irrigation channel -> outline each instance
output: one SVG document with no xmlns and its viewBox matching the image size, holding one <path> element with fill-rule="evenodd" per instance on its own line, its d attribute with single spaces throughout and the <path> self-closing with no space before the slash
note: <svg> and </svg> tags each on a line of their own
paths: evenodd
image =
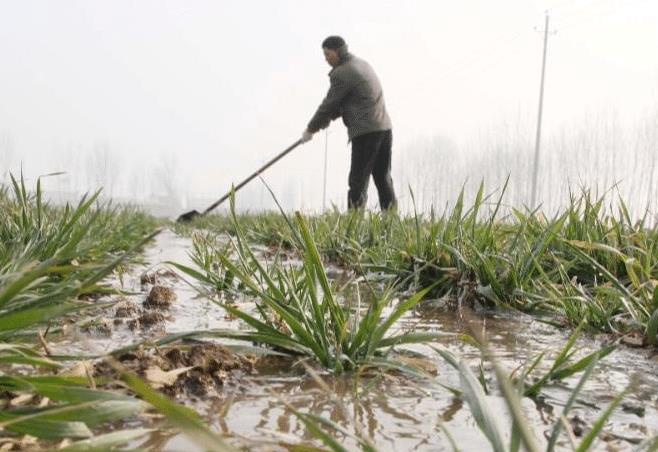
<svg viewBox="0 0 658 452">
<path fill-rule="evenodd" d="M 71 326 L 64 335 L 48 343 L 54 355 L 103 355 L 124 346 L 130 348 L 118 360 L 134 369 L 152 368 L 147 380 L 184 405 L 194 408 L 230 445 L 251 450 L 294 450 L 304 445 L 318 447 L 323 443 L 291 409 L 320 416 L 345 428 L 350 433 L 370 440 L 379 451 L 425 450 L 491 451 L 492 443 L 480 429 L 465 397 L 457 392 L 464 389 L 463 375 L 436 351 L 447 351 L 473 371 L 489 394 L 484 397 L 505 444 L 510 442 L 511 418 L 489 360 L 484 360 L 481 349 L 469 339 L 474 331 L 486 338 L 497 363 L 508 372 L 527 366 L 542 353 L 545 357 L 533 372 L 546 373 L 574 330 L 552 326 L 516 311 L 500 309 L 490 311 L 464 306 L 458 309 L 439 300 L 426 300 L 404 315 L 395 325 L 397 331 L 424 331 L 438 334 L 434 342 L 397 347 L 415 352 L 398 358 L 426 376 L 422 377 L 397 370 L 370 369 L 362 372 L 329 373 L 308 360 L 277 355 L 259 356 L 253 343 L 231 339 L 199 337 L 186 340 L 187 358 L 170 351 L 157 356 L 128 346 L 143 341 L 154 342 L 171 334 L 209 330 L 244 330 L 246 325 L 191 287 L 196 283 L 167 262 L 194 266 L 190 259 L 191 239 L 165 229 L 144 249 L 144 262 L 110 283 L 128 294 L 85 328 Z M 597 364 L 566 418 L 556 449 L 572 450 L 569 437 L 578 443 L 617 395 L 630 386 L 629 392 L 608 419 L 593 445 L 593 450 L 634 450 L 640 443 L 658 433 L 658 359 L 654 349 L 634 348 L 620 344 Z M 522 412 L 542 450 L 582 373 L 543 386 L 538 397 L 520 399 Z M 159 428 L 126 446 L 154 450 L 203 450 L 177 430 Z M 578 336 L 572 361 L 602 348 L 613 338 L 589 335 Z M 195 361 L 189 350 L 208 341 L 230 347 Z M 128 419 L 121 427 L 159 427 L 162 419 L 142 416 Z M 329 428 L 330 435 L 350 450 L 359 449 L 357 440 Z M 163 306 L 144 307 L 156 287 L 166 292 Z M 239 297 L 229 301 L 246 312 L 255 312 L 253 298 Z M 183 369 L 175 378 L 153 376 L 153 365 L 164 371 L 176 367 Z M 335 280 L 345 279 L 345 270 L 329 266 L 327 273 Z M 198 368 L 214 361 L 213 378 L 202 375 Z M 256 254 L 264 260 L 271 250 L 258 246 Z M 283 264 L 295 266 L 301 264 L 292 257 Z M 241 349 L 246 359 L 227 353 Z M 171 367 L 167 368 L 163 356 L 169 360 Z"/>
</svg>

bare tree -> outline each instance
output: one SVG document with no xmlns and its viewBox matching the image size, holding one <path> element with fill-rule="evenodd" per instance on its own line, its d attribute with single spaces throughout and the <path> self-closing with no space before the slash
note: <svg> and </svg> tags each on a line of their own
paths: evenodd
<svg viewBox="0 0 658 452">
<path fill-rule="evenodd" d="M 158 198 L 161 203 L 177 208 L 181 207 L 180 177 L 177 170 L 178 164 L 175 154 L 168 154 L 162 158 L 159 162 L 153 169 L 153 179 L 151 183 L 152 192 Z"/>
<path fill-rule="evenodd" d="M 87 154 L 86 169 L 86 174 L 88 189 L 95 190 L 102 187 L 106 197 L 114 197 L 117 182 L 119 177 L 119 162 L 116 156 L 112 154 L 109 144 L 105 142 L 99 142 L 93 146 L 92 150 Z"/>
</svg>

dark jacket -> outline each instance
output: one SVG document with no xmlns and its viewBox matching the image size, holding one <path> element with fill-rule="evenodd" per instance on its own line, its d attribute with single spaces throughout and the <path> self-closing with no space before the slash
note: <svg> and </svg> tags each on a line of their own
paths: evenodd
<svg viewBox="0 0 658 452">
<path fill-rule="evenodd" d="M 382 88 L 378 78 L 370 65 L 365 61 L 350 54 L 345 48 L 339 50 L 341 63 L 329 72 L 330 82 L 330 88 L 325 98 L 317 110 L 307 127 L 309 131 L 314 133 L 327 127 L 331 120 L 341 116 L 348 130 L 349 139 L 375 131 L 391 130 L 392 124 L 386 110 Z"/>
</svg>

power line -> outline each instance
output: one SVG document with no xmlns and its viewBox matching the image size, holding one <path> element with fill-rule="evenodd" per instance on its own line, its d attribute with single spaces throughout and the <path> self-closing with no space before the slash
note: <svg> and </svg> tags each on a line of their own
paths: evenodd
<svg viewBox="0 0 658 452">
<path fill-rule="evenodd" d="M 511 34 L 501 33 L 492 38 L 487 40 L 487 45 L 481 49 L 469 55 L 464 59 L 453 66 L 442 72 L 438 79 L 440 81 L 452 76 L 459 75 L 476 68 L 479 68 L 481 63 L 494 63 L 501 60 L 501 53 L 520 37 L 530 30 L 520 30 Z M 548 10 L 553 16 L 558 16 L 560 20 L 567 19 L 579 19 L 585 17 L 589 18 L 584 22 L 576 20 L 576 21 L 568 24 L 567 27 L 581 23 L 586 23 L 601 16 L 615 11 L 615 9 L 609 10 L 603 9 L 597 14 L 592 15 L 593 7 L 601 4 L 606 0 L 586 0 L 581 3 L 566 0 L 557 6 L 552 7 Z M 556 14 L 552 14 L 555 11 L 560 11 Z M 611 6 L 609 2 L 605 6 Z"/>
<path fill-rule="evenodd" d="M 459 75 L 465 71 L 479 67 L 480 62 L 496 62 L 500 61 L 500 53 L 506 49 L 519 38 L 531 30 L 522 29 L 510 34 L 503 32 L 487 40 L 487 45 L 481 49 L 469 55 L 464 59 L 445 71 L 440 75 L 439 80 L 442 80 L 450 76 Z M 563 8 L 565 4 L 571 6 L 565 11 L 570 12 L 566 17 L 574 17 L 586 11 L 593 5 L 602 0 L 585 0 L 585 2 L 580 4 L 571 0 L 566 0 L 556 8 L 558 9 Z M 548 11 L 553 11 L 553 7 Z"/>
<path fill-rule="evenodd" d="M 499 60 L 501 52 L 507 49 L 508 45 L 515 41 L 527 31 L 521 30 L 511 35 L 499 35 L 497 40 L 489 41 L 490 45 L 470 55 L 471 57 L 452 67 L 447 70 L 442 72 L 438 79 L 440 81 L 452 76 L 459 75 L 477 67 L 483 62 L 487 63 L 493 61 Z"/>
</svg>

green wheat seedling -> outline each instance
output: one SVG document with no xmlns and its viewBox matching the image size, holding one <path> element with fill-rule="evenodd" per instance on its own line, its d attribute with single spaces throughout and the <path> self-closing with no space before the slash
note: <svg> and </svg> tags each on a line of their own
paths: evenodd
<svg viewBox="0 0 658 452">
<path fill-rule="evenodd" d="M 22 406 L 4 407 L 0 416 L 0 429 L 4 438 L 29 435 L 42 440 L 79 439 L 89 445 L 109 446 L 123 443 L 145 435 L 149 431 L 144 429 L 118 431 L 111 435 L 94 438 L 94 431 L 103 425 L 137 415 L 148 407 L 144 402 L 123 394 L 95 389 L 96 382 L 88 378 L 53 376 L 52 371 L 61 371 L 63 364 L 58 357 L 47 355 L 41 330 L 56 330 L 57 323 L 74 313 L 81 317 L 99 306 L 79 298 L 85 295 L 109 292 L 103 281 L 122 265 L 126 265 L 154 235 L 155 220 L 133 209 L 98 205 L 98 191 L 90 196 L 84 196 L 76 206 L 53 207 L 44 201 L 39 179 L 34 192 L 28 190 L 22 177 L 18 180 L 11 176 L 12 189 L 3 188 L 0 192 L 0 209 L 3 214 L 0 218 L 0 393 L 45 398 L 50 402 L 42 406 L 27 403 Z M 25 368 L 30 369 L 30 375 L 25 375 Z M 71 445 L 70 450 L 81 450 Z"/>
<path fill-rule="evenodd" d="M 540 212 L 503 204 L 507 184 L 497 193 L 485 194 L 482 183 L 470 204 L 463 189 L 452 206 L 439 213 L 414 211 L 411 216 L 355 211 L 341 213 L 336 210 L 304 219 L 323 260 L 354 271 L 365 271 L 374 279 L 393 282 L 399 291 L 418 290 L 433 285 L 430 296 L 453 298 L 461 303 L 477 303 L 490 307 L 511 307 L 538 316 L 551 323 L 576 327 L 585 318 L 585 329 L 622 334 L 632 331 L 643 333 L 647 344 L 656 344 L 658 327 L 658 230 L 644 217 L 633 221 L 623 200 L 618 200 L 616 210 L 606 207 L 606 195 L 595 197 L 587 189 L 571 195 L 566 207 L 548 216 Z M 299 249 L 299 240 L 283 214 L 265 213 L 238 215 L 243 241 L 293 251 Z M 199 224 L 210 232 L 235 234 L 237 226 L 231 218 L 210 215 Z"/>
<path fill-rule="evenodd" d="M 301 265 L 281 265 L 277 258 L 270 266 L 262 262 L 248 245 L 238 218 L 234 213 L 235 236 L 231 241 L 232 245 L 231 254 L 219 251 L 215 255 L 223 271 L 239 281 L 247 294 L 256 300 L 257 314 L 253 315 L 230 304 L 217 301 L 228 312 L 245 322 L 251 329 L 247 331 L 226 332 L 227 336 L 269 345 L 280 351 L 313 357 L 323 366 L 336 372 L 354 369 L 360 365 L 384 362 L 385 352 L 395 345 L 433 340 L 434 334 L 409 332 L 391 333 L 394 325 L 404 314 L 415 307 L 433 287 L 423 289 L 397 305 L 393 305 L 392 289 L 388 289 L 364 309 L 353 306 L 348 302 L 341 302 L 341 295 L 329 279 L 317 247 L 307 223 L 301 214 L 297 213 L 293 219 L 286 222 L 299 239 L 298 252 L 301 257 Z M 176 266 L 194 278 L 206 283 L 213 280 L 201 275 L 197 270 L 178 265 Z M 384 311 L 388 308 L 392 310 L 386 317 Z"/>
</svg>

